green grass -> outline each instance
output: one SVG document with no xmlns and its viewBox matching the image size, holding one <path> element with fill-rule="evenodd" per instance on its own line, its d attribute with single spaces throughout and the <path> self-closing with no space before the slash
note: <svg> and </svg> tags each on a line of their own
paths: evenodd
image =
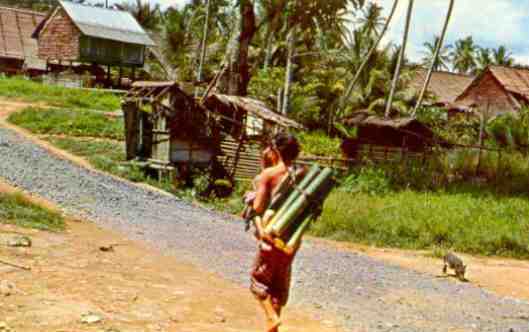
<svg viewBox="0 0 529 332">
<path fill-rule="evenodd" d="M 16 77 L 12 78 L 0 78 L 0 96 L 30 102 L 35 102 L 44 103 L 52 106 L 68 108 L 79 108 L 94 109 L 106 111 L 114 111 L 120 108 L 120 97 L 109 93 L 67 88 L 39 83 L 23 78 Z"/>
<path fill-rule="evenodd" d="M 430 250 L 449 249 L 472 254 L 505 256 L 525 259 L 529 258 L 529 200 L 524 197 L 498 197 L 492 194 L 477 191 L 459 192 L 418 192 L 409 190 L 393 192 L 380 196 L 363 193 L 351 194 L 337 190 L 331 194 L 326 202 L 321 220 L 315 223 L 311 231 L 313 235 L 341 241 L 347 241 L 379 246 L 412 249 L 425 249 Z"/>
<path fill-rule="evenodd" d="M 30 107 L 18 112 L 14 113 L 9 116 L 8 121 L 14 124 L 29 130 L 34 133 L 40 134 L 61 135 L 80 137 L 96 137 L 124 140 L 124 128 L 123 119 L 119 118 L 111 118 L 102 113 L 86 110 L 78 110 L 74 111 L 63 109 L 46 109 Z"/>
<path fill-rule="evenodd" d="M 96 140 L 91 138 L 69 137 L 49 137 L 45 139 L 55 146 L 59 148 L 86 159 L 94 168 L 126 179 L 133 182 L 141 182 L 146 183 L 163 190 L 177 194 L 181 194 L 181 192 L 176 192 L 170 182 L 166 181 L 158 181 L 145 175 L 143 171 L 139 168 L 126 163 L 124 143 L 102 139 Z"/>
<path fill-rule="evenodd" d="M 0 193 L 0 223 L 5 223 L 12 224 L 23 227 L 54 231 L 59 231 L 64 229 L 65 225 L 63 217 L 58 213 L 49 210 L 34 204 L 30 202 L 20 194 L 14 194 Z"/>
</svg>

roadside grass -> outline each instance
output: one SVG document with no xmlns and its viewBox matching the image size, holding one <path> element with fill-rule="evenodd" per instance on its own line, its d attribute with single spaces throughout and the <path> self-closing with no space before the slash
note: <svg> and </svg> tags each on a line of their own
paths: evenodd
<svg viewBox="0 0 529 332">
<path fill-rule="evenodd" d="M 162 189 L 167 190 L 171 188 L 163 182 L 155 181 L 149 178 L 139 169 L 125 164 L 125 148 L 124 143 L 109 140 L 77 137 L 56 137 L 52 136 L 45 139 L 55 146 L 59 148 L 86 159 L 96 169 L 118 176 L 125 178 L 133 182 L 145 182 L 150 184 L 154 184 Z"/>
<path fill-rule="evenodd" d="M 44 84 L 19 77 L 13 77 L 7 78 L 0 78 L 0 96 L 30 102 L 44 103 L 52 106 L 68 108 L 76 108 L 95 109 L 105 111 L 114 111 L 120 108 L 120 98 L 110 93 L 68 88 Z"/>
<path fill-rule="evenodd" d="M 43 207 L 37 205 L 29 201 L 22 194 L 0 193 L 0 223 L 14 224 L 21 227 L 52 231 L 59 231 L 65 229 L 65 223 L 63 218 L 59 213 L 51 211 Z"/>
<path fill-rule="evenodd" d="M 384 247 L 392 247 L 419 250 L 431 250 L 438 254 L 451 250 L 472 254 L 502 256 L 523 259 L 529 259 L 529 200 L 524 197 L 499 197 L 494 194 L 480 191 L 428 192 L 418 192 L 410 190 L 393 191 L 383 195 L 372 195 L 364 192 L 353 194 L 337 190 L 330 195 L 326 202 L 321 219 L 312 226 L 311 234 L 340 241 L 354 242 Z"/>
<path fill-rule="evenodd" d="M 62 135 L 81 137 L 94 137 L 107 138 L 119 140 L 124 140 L 123 118 L 111 118 L 102 113 L 86 110 L 79 110 L 73 111 L 65 109 L 46 109 L 29 107 L 21 111 L 13 113 L 8 117 L 8 121 L 37 134 Z"/>
</svg>

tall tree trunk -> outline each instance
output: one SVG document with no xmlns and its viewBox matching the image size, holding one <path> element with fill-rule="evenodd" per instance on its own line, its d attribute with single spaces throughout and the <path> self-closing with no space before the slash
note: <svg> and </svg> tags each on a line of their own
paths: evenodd
<svg viewBox="0 0 529 332">
<path fill-rule="evenodd" d="M 249 0 L 240 0 L 239 4 L 240 10 L 240 21 L 233 38 L 229 43 L 226 53 L 226 68 L 225 73 L 219 80 L 217 90 L 222 93 L 234 95 L 247 96 L 247 90 L 250 79 L 250 75 L 248 61 L 248 54 L 251 41 L 256 31 L 254 7 L 253 2 Z"/>
<path fill-rule="evenodd" d="M 294 25 L 290 30 L 287 37 L 287 49 L 288 47 L 287 64 L 285 74 L 285 82 L 283 100 L 282 111 L 280 112 L 284 115 L 287 115 L 289 107 L 290 97 L 290 92 L 292 83 L 293 75 L 293 60 L 295 51 L 296 31 L 296 26 Z"/>
<path fill-rule="evenodd" d="M 270 21 L 267 25 L 266 38 L 265 55 L 263 67 L 264 70 L 267 71 L 271 65 L 273 53 L 273 43 L 274 37 L 273 30 L 271 26 L 271 22 Z"/>
<path fill-rule="evenodd" d="M 386 106 L 385 115 L 386 118 L 389 117 L 392 107 L 394 95 L 398 84 L 402 64 L 405 54 L 406 47 L 410 28 L 411 20 L 413 9 L 414 0 L 409 0 L 409 3 L 403 40 L 394 75 L 389 95 Z"/>
<path fill-rule="evenodd" d="M 203 32 L 203 36 L 201 44 L 201 51 L 198 69 L 197 74 L 197 81 L 200 82 L 203 80 L 203 69 L 206 56 L 207 46 L 207 42 L 209 31 L 209 21 L 211 6 L 211 0 L 206 0 L 206 12 Z"/>
<path fill-rule="evenodd" d="M 385 25 L 378 38 L 372 47 L 369 51 L 365 58 L 356 72 L 344 95 L 341 99 L 338 111 L 343 113 L 346 106 L 346 104 L 350 97 L 364 70 L 372 56 L 377 49 L 384 36 L 387 31 L 398 6 L 399 0 L 394 0 L 393 6 L 391 10 L 390 14 L 387 19 Z"/>
<path fill-rule="evenodd" d="M 412 117 L 415 117 L 416 113 L 421 106 L 426 92 L 430 83 L 432 75 L 438 59 L 441 50 L 443 46 L 451 16 L 452 16 L 453 7 L 456 0 L 451 0 L 449 6 L 444 25 L 442 33 L 436 46 L 431 65 L 428 71 L 426 79 L 422 88 L 416 105 L 412 114 Z"/>
</svg>

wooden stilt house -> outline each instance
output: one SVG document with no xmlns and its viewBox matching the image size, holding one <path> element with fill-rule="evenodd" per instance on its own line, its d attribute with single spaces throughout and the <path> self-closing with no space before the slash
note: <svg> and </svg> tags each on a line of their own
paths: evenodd
<svg viewBox="0 0 529 332">
<path fill-rule="evenodd" d="M 299 124 L 292 120 L 271 111 L 261 102 L 247 98 L 214 94 L 202 101 L 197 100 L 182 89 L 180 85 L 174 82 L 135 82 L 123 101 L 123 109 L 125 116 L 127 160 L 142 160 L 147 167 L 174 173 L 177 177 L 184 176 L 192 168 L 208 168 L 226 178 L 251 178 L 259 172 L 259 153 L 271 134 L 281 129 L 302 128 Z"/>
<path fill-rule="evenodd" d="M 67 1 L 59 0 L 58 5 L 36 28 L 32 35 L 38 42 L 38 57 L 47 63 L 48 70 L 54 64 L 59 66 L 67 64 L 71 66 L 82 64 L 107 67 L 106 85 L 113 85 L 111 81 L 111 67 L 118 68 L 121 77 L 123 68 L 130 68 L 133 74 L 135 69 L 144 67 L 146 48 L 156 46 L 151 38 L 130 13 L 124 11 L 88 6 Z"/>
</svg>

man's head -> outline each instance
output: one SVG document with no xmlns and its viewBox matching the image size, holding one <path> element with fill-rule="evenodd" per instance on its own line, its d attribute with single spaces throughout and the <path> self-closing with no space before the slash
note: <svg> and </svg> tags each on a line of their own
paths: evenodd
<svg viewBox="0 0 529 332">
<path fill-rule="evenodd" d="M 295 160 L 298 156 L 300 152 L 300 146 L 295 136 L 285 133 L 278 133 L 272 140 L 272 147 L 277 151 L 284 163 L 289 163 Z"/>
</svg>

